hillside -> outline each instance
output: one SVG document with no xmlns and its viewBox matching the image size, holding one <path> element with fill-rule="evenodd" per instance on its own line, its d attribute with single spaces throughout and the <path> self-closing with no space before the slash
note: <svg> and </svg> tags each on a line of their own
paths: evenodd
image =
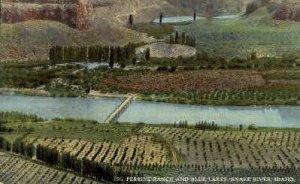
<svg viewBox="0 0 300 184">
<path fill-rule="evenodd" d="M 273 18 L 272 19 L 276 20 L 280 20 L 287 21 L 285 20 L 296 21 L 300 21 L 300 1 L 296 0 L 289 0 L 285 1 L 281 0 L 257 0 L 253 2 L 252 2 L 247 5 L 246 11 L 245 15 L 257 15 L 257 12 L 263 12 L 262 9 L 266 9 L 268 11 L 265 11 L 265 16 L 269 16 Z"/>
<path fill-rule="evenodd" d="M 208 8 L 215 14 L 220 14 L 228 12 L 238 12 L 245 8 L 246 4 L 239 0 L 232 0 L 228 1 L 216 0 L 208 3 L 204 0 L 189 1 L 181 0 L 127 0 L 125 1 L 115 0 L 16 0 L 3 0 L 2 2 L 0 48 L 0 60 L 10 60 L 47 59 L 48 50 L 51 45 L 90 45 L 103 44 L 122 45 L 130 42 L 147 42 L 155 40 L 145 34 L 134 31 L 127 27 L 128 18 L 129 14 L 133 14 L 137 23 L 149 22 L 158 17 L 162 11 L 165 16 L 184 15 L 191 15 L 194 10 L 203 15 Z"/>
</svg>

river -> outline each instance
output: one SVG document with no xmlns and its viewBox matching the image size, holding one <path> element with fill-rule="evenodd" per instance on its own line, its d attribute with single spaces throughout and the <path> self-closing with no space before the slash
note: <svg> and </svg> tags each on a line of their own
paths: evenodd
<svg viewBox="0 0 300 184">
<path fill-rule="evenodd" d="M 217 106 L 195 105 L 172 104 L 142 101 L 134 101 L 119 119 L 119 122 L 139 123 L 139 122 L 160 124 L 161 123 L 168 123 L 172 124 L 177 121 L 186 120 L 192 124 L 202 120 L 213 121 L 220 125 L 237 125 L 241 124 L 246 125 L 254 124 L 258 126 L 271 127 L 287 127 L 300 128 L 300 106 Z M 22 96 L 0 95 L 0 111 L 15 111 L 27 114 L 34 114 L 46 119 L 61 118 L 87 119 L 92 120 L 96 120 L 99 122 L 103 122 L 106 118 L 122 101 L 122 99 L 114 98 L 63 98 L 28 96 Z"/>
</svg>

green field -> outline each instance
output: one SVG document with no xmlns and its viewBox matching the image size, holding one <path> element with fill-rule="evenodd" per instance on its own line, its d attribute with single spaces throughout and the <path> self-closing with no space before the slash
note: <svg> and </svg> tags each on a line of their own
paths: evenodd
<svg viewBox="0 0 300 184">
<path fill-rule="evenodd" d="M 184 26 L 176 26 L 175 29 L 182 32 L 186 32 L 186 34 L 196 37 L 197 41 L 197 47 L 199 51 L 203 51 L 208 53 L 211 55 L 215 55 L 227 58 L 239 57 L 246 58 L 250 56 L 252 52 L 256 52 L 258 56 L 281 56 L 287 54 L 296 54 L 299 58 L 300 44 L 300 24 L 296 22 L 283 22 L 278 25 L 269 19 L 263 20 L 250 17 L 248 18 L 241 18 L 237 20 L 199 20 L 196 24 L 192 24 Z"/>
</svg>

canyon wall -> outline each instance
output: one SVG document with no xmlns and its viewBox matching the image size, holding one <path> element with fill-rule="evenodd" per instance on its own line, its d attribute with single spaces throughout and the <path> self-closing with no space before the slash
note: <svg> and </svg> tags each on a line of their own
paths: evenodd
<svg viewBox="0 0 300 184">
<path fill-rule="evenodd" d="M 31 20 L 51 20 L 61 22 L 73 28 L 76 28 L 80 30 L 84 30 L 89 29 L 91 25 L 91 21 L 93 20 L 95 15 L 94 10 L 92 5 L 85 0 L 21 0 L 4 0 L 2 3 L 1 19 L 3 23 L 13 23 L 26 21 Z"/>
<path fill-rule="evenodd" d="M 292 3 L 280 6 L 275 12 L 273 18 L 277 20 L 287 20 L 296 21 L 300 21 L 300 2 L 296 3 Z"/>
</svg>

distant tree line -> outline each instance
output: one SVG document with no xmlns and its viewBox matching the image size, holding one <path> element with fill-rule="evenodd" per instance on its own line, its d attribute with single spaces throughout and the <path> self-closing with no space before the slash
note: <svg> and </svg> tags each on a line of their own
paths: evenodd
<svg viewBox="0 0 300 184">
<path fill-rule="evenodd" d="M 130 44 L 123 46 L 125 47 L 101 46 L 103 45 L 95 46 L 83 46 L 79 47 L 65 46 L 54 46 L 50 48 L 49 54 L 49 58 L 52 63 L 73 62 L 110 62 L 110 63 L 111 68 L 115 62 L 123 63 L 124 64 L 129 61 L 130 61 L 134 58 L 136 45 L 135 44 L 129 43 Z"/>
<path fill-rule="evenodd" d="M 0 150 L 9 151 L 11 150 L 11 144 L 6 140 L 2 137 L 0 137 Z"/>
<path fill-rule="evenodd" d="M 173 127 L 178 128 L 193 128 L 201 130 L 219 130 L 220 128 L 216 123 L 212 121 L 212 122 L 203 121 L 197 122 L 194 126 L 190 126 L 188 125 L 188 121 L 184 120 L 184 121 L 175 122 L 173 126 Z"/>
<path fill-rule="evenodd" d="M 201 130 L 217 130 L 221 128 L 214 122 L 200 121 L 202 122 L 199 122 L 195 124 L 195 128 Z"/>
<path fill-rule="evenodd" d="M 168 41 L 170 45 L 171 44 L 179 44 L 186 45 L 194 47 L 196 46 L 196 39 L 194 37 L 186 35 L 186 33 L 185 32 L 179 33 L 177 30 L 175 34 L 176 35 L 171 34 Z"/>
<path fill-rule="evenodd" d="M 41 121 L 44 119 L 37 117 L 39 116 L 33 115 L 29 115 L 17 112 L 0 112 L 0 119 L 1 119 L 0 121 L 5 122 L 12 122 L 10 121 L 17 122 L 27 122 L 25 121 L 36 122 Z"/>
</svg>

